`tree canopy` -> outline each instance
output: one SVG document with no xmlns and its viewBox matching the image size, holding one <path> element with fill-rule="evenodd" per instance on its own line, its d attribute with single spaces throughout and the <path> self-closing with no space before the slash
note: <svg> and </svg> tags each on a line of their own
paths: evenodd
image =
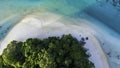
<svg viewBox="0 0 120 68">
<path fill-rule="evenodd" d="M 93 63 L 90 61 L 89 60 L 90 54 L 87 53 L 87 50 L 89 49 L 84 48 L 85 43 L 82 43 L 85 41 L 79 41 L 75 38 L 73 37 L 69 34 L 70 35 L 64 35 L 61 37 L 49 37 L 45 39 L 41 40 L 41 39 L 34 38 L 30 38 L 23 42 L 17 41 L 12 41 L 12 42 L 8 44 L 7 48 L 5 49 L 0 57 L 0 68 L 95 68 Z"/>
</svg>

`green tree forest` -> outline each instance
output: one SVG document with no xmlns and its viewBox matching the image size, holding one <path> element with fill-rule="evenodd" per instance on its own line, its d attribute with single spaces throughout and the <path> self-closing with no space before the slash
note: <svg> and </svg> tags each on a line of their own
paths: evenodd
<svg viewBox="0 0 120 68">
<path fill-rule="evenodd" d="M 12 42 L 8 44 L 7 48 L 5 49 L 0 57 L 0 68 L 95 68 L 93 63 L 87 59 L 90 57 L 90 54 L 86 53 L 88 49 L 84 48 L 85 42 L 83 41 L 79 41 L 75 38 L 69 34 L 68 35 L 64 35 L 61 37 L 49 37 L 45 39 L 41 40 L 41 39 L 34 38 L 30 38 L 23 42 L 17 41 L 12 41 Z"/>
</svg>

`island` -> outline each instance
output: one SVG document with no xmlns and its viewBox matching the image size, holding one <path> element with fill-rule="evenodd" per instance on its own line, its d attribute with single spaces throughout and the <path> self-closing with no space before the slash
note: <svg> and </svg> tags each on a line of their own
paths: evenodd
<svg viewBox="0 0 120 68">
<path fill-rule="evenodd" d="M 6 50 L 7 49 L 11 48 L 8 46 L 12 43 L 16 43 L 16 44 L 20 43 L 23 47 L 24 46 L 23 43 L 29 40 L 39 40 L 44 41 L 45 39 L 49 39 L 51 37 L 61 40 L 63 36 L 64 35 L 70 37 L 75 41 L 78 42 L 75 46 L 75 51 L 75 53 L 73 53 L 70 55 L 74 57 L 72 58 L 76 58 L 76 60 L 80 60 L 79 57 L 80 56 L 79 53 L 81 52 L 85 54 L 81 57 L 86 57 L 85 64 L 87 63 L 88 64 L 84 66 L 88 66 L 90 66 L 86 68 L 92 67 L 99 68 L 109 68 L 109 64 L 107 58 L 102 49 L 101 44 L 97 38 L 96 38 L 94 30 L 89 27 L 89 26 L 81 24 L 82 25 L 78 26 L 71 23 L 80 22 L 87 22 L 83 20 L 82 21 L 70 19 L 68 18 L 64 18 L 64 19 L 59 15 L 54 14 L 50 13 L 45 13 L 39 14 L 35 13 L 30 15 L 29 15 L 24 18 L 17 24 L 13 27 L 3 41 L 1 41 L 0 51 L 0 55 L 2 55 L 2 59 L 1 60 L 7 59 L 7 57 L 5 57 L 5 53 L 7 55 L 7 53 L 8 52 L 4 53 Z M 34 64 L 35 62 L 35 67 L 45 66 L 47 66 L 43 64 L 45 63 L 43 62 L 42 66 L 39 62 L 39 65 L 36 60 L 34 63 L 33 63 L 33 59 L 34 60 L 38 58 L 32 58 L 36 53 L 32 53 L 34 54 L 32 56 L 31 53 L 27 53 L 29 54 L 23 54 L 25 56 L 23 57 L 19 57 L 17 58 L 24 59 L 26 56 L 31 55 L 31 57 L 27 57 L 27 61 L 31 59 L 31 64 Z M 21 62 L 14 61 L 17 63 L 11 62 L 10 63 L 8 62 L 7 64 L 12 64 L 15 68 L 15 65 L 20 66 L 27 65 L 27 63 L 22 63 L 26 61 L 26 60 Z M 64 61 L 65 62 L 60 62 L 62 65 L 64 64 L 69 66 L 69 62 L 71 66 L 72 64 L 70 63 L 72 59 L 69 60 L 69 58 L 65 61 L 64 59 L 67 59 L 65 58 L 61 60 L 60 61 Z M 40 50 L 42 50 L 48 54 L 48 50 L 47 52 L 46 49 L 40 49 L 41 47 L 39 49 L 35 49 L 35 51 Z M 53 54 L 55 51 L 55 53 L 60 53 L 59 48 L 60 47 L 56 47 L 58 51 L 58 52 L 56 50 L 51 53 Z M 64 50 L 68 51 L 69 49 L 72 50 L 69 46 L 64 46 L 67 48 L 62 50 Z M 79 47 L 82 45 L 83 45 L 83 51 L 79 49 Z M 50 59 L 46 59 L 49 57 L 44 57 L 42 58 L 49 60 L 47 61 L 48 63 Z M 50 45 L 53 45 L 49 47 L 54 47 L 52 46 L 55 44 L 57 43 L 51 43 Z M 21 49 L 20 45 L 17 46 L 19 46 L 17 50 Z M 80 40 L 85 41 L 81 44 Z M 19 55 L 21 56 L 21 54 L 14 53 L 17 55 Z M 44 55 L 44 53 L 43 53 L 40 55 L 38 56 Z M 66 43 L 67 43 L 67 41 L 63 41 Z M 30 45 L 27 45 L 27 47 L 29 46 L 30 48 Z M 35 48 L 38 48 L 36 45 Z M 73 45 L 73 50 L 74 50 L 74 46 Z M 77 50 L 76 48 L 78 48 L 77 52 L 76 51 Z M 28 50 L 31 51 L 32 49 Z M 53 59 L 54 57 L 50 58 Z M 26 51 L 22 52 L 23 53 L 25 52 Z M 66 51 L 62 52 L 65 53 L 65 52 Z M 72 55 L 75 54 L 75 56 Z M 59 61 L 59 60 L 58 60 L 57 64 Z M 54 62 L 52 61 L 51 61 L 52 63 Z M 50 63 L 46 64 L 49 65 L 49 64 Z M 84 39 L 86 38 L 87 40 Z M 59 45 L 61 44 L 56 44 Z M 65 45 L 60 45 L 63 46 Z M 51 57 L 50 55 L 49 58 Z M 9 60 L 4 60 L 7 61 Z M 82 67 L 85 68 L 87 67 Z M 55 41 L 57 41 L 56 39 Z M 60 42 L 56 42 L 58 43 Z M 47 45 L 49 46 L 49 44 Z M 77 45 L 78 47 L 76 47 Z M 27 50 L 26 48 L 25 50 Z M 85 48 L 85 52 L 84 50 Z M 73 51 L 69 51 L 71 52 Z M 36 52 L 38 53 L 40 52 Z M 13 56 L 12 58 L 14 58 Z M 53 63 L 52 65 L 54 65 Z M 85 65 L 81 65 L 83 66 Z M 34 51 L 34 48 L 33 49 Z M 56 67 L 56 64 L 55 65 Z M 58 65 L 59 67 L 59 64 Z"/>
</svg>

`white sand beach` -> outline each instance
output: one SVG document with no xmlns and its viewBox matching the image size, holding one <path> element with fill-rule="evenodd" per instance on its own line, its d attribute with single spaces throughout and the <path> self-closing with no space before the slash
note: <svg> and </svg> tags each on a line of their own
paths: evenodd
<svg viewBox="0 0 120 68">
<path fill-rule="evenodd" d="M 101 47 L 100 43 L 95 36 L 95 32 L 90 27 L 84 28 L 85 27 L 84 25 L 80 26 L 69 24 L 62 24 L 65 22 L 71 22 L 60 18 L 62 17 L 60 16 L 58 16 L 54 14 L 48 13 L 44 13 L 46 14 L 37 15 L 39 16 L 34 15 L 30 15 L 26 17 L 11 30 L 6 37 L 1 43 L 0 48 L 0 54 L 2 54 L 3 49 L 7 47 L 7 44 L 14 40 L 20 41 L 24 41 L 29 38 L 38 38 L 42 39 L 46 38 L 50 36 L 62 36 L 64 34 L 72 34 L 72 36 L 76 37 L 79 41 L 81 38 L 82 37 L 87 37 L 90 39 L 86 41 L 86 43 L 85 47 L 89 49 L 89 51 L 88 51 L 91 55 L 90 60 L 95 64 L 95 68 L 110 68 L 109 65 L 108 61 L 105 54 L 104 53 Z"/>
</svg>

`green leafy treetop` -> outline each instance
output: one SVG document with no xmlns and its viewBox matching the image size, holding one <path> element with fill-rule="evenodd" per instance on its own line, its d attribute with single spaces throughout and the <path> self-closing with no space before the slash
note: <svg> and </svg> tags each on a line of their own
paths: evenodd
<svg viewBox="0 0 120 68">
<path fill-rule="evenodd" d="M 5 48 L 0 58 L 0 68 L 95 68 L 93 63 L 90 61 L 89 60 L 90 55 L 86 53 L 87 51 L 87 49 L 83 47 L 84 45 L 83 41 L 79 41 L 75 38 L 73 37 L 69 34 L 70 35 L 63 35 L 61 38 L 57 37 L 50 37 L 46 39 L 41 40 L 39 39 L 31 39 L 33 38 L 28 39 L 24 42 L 21 42 L 13 41 L 9 44 L 8 45 L 6 49 Z"/>
</svg>

